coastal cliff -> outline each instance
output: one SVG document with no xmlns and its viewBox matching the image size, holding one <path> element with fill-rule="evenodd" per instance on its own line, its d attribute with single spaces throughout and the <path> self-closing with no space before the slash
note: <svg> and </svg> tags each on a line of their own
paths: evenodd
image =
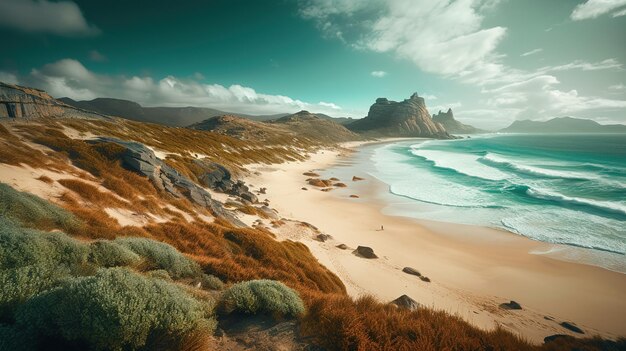
<svg viewBox="0 0 626 351">
<path fill-rule="evenodd" d="M 370 107 L 367 117 L 356 121 L 346 126 L 350 130 L 370 136 L 397 137 L 419 137 L 442 138 L 450 138 L 445 128 L 440 124 L 433 121 L 427 109 L 423 98 L 414 93 L 411 97 L 400 102 L 392 101 L 385 98 L 378 98 L 374 104 Z"/>
<path fill-rule="evenodd" d="M 437 123 L 441 124 L 447 132 L 455 134 L 468 134 L 484 132 L 483 130 L 473 127 L 474 126 L 464 124 L 454 118 L 453 110 L 450 108 L 445 112 L 440 111 L 436 114 L 433 114 L 432 120 Z"/>
</svg>

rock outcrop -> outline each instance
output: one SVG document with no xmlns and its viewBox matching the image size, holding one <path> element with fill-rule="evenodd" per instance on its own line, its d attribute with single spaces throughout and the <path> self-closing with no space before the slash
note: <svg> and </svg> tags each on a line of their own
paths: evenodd
<svg viewBox="0 0 626 351">
<path fill-rule="evenodd" d="M 0 118 L 19 119 L 31 119 L 44 117 L 81 118 L 103 118 L 103 115 L 80 109 L 67 105 L 62 102 L 55 99 L 45 92 L 37 89 L 8 84 L 0 82 Z"/>
<path fill-rule="evenodd" d="M 246 225 L 240 221 L 229 211 L 223 208 L 221 203 L 212 199 L 210 193 L 180 173 L 157 157 L 154 152 L 142 144 L 134 142 L 120 140 L 116 138 L 102 137 L 90 141 L 91 143 L 114 143 L 123 146 L 125 150 L 120 157 L 121 165 L 125 168 L 147 177 L 159 189 L 168 193 L 177 198 L 186 198 L 194 203 L 209 209 L 217 216 L 223 217 L 233 223 L 242 227 Z"/>
<path fill-rule="evenodd" d="M 502 308 L 508 310 L 521 310 L 522 308 L 520 304 L 515 301 L 511 300 L 511 301 L 507 303 L 503 303 L 499 305 L 501 309 Z"/>
<path fill-rule="evenodd" d="M 419 303 L 407 295 L 403 295 L 390 302 L 392 304 L 398 307 L 403 308 L 410 310 L 415 310 L 420 308 L 421 306 Z"/>
<path fill-rule="evenodd" d="M 432 120 L 437 123 L 441 124 L 446 130 L 448 133 L 457 134 L 470 134 L 484 132 L 484 131 L 469 125 L 464 124 L 455 119 L 452 111 L 453 110 L 449 109 L 445 112 L 439 111 L 438 113 L 433 115 Z"/>
<path fill-rule="evenodd" d="M 424 99 L 415 93 L 410 98 L 400 102 L 392 101 L 385 98 L 378 98 L 374 104 L 370 107 L 367 117 L 356 121 L 346 126 L 350 130 L 370 136 L 377 137 L 417 137 L 440 138 L 451 138 L 442 125 L 433 121 L 426 107 Z"/>
</svg>

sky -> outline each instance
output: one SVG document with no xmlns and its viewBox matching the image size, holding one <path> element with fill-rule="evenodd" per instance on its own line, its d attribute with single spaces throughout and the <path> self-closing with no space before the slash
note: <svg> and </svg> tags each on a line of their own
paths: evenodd
<svg viewBox="0 0 626 351">
<path fill-rule="evenodd" d="M 401 101 L 415 92 L 424 97 L 430 113 L 452 108 L 458 120 L 481 128 L 498 129 L 520 119 L 542 120 L 563 116 L 590 118 L 602 123 L 626 123 L 626 0 L 250 0 L 172 1 L 156 0 L 61 1 L 45 0 L 0 0 L 0 36 L 5 40 L 0 57 L 0 81 L 44 89 L 55 97 L 69 97 L 79 100 L 108 97 L 132 100 L 146 106 L 189 106 L 210 107 L 236 113 L 269 114 L 307 110 L 339 117 L 363 117 L 378 96 Z"/>
</svg>

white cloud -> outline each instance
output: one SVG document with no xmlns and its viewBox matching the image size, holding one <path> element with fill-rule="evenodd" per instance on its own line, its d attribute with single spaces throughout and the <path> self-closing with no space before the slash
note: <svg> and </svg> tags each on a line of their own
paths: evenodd
<svg viewBox="0 0 626 351">
<path fill-rule="evenodd" d="M 381 78 L 387 75 L 387 72 L 383 71 L 373 71 L 369 74 L 374 77 Z"/>
<path fill-rule="evenodd" d="M 107 97 L 125 99 L 135 101 L 145 106 L 186 106 L 209 107 L 236 113 L 257 114 L 268 114 L 290 112 L 305 110 L 322 113 L 336 113 L 341 110 L 342 115 L 350 115 L 350 111 L 345 111 L 338 105 L 328 102 L 310 103 L 284 96 L 259 93 L 252 88 L 236 84 L 227 87 L 217 84 L 205 84 L 193 79 L 183 79 L 172 76 L 167 76 L 158 80 L 148 77 L 133 76 L 129 77 L 98 74 L 89 70 L 78 61 L 73 59 L 64 59 L 33 70 L 24 77 L 15 77 L 21 84 L 43 89 L 55 97 L 67 96 L 77 100 L 89 100 L 98 97 Z M 0 71 L 0 78 L 5 77 Z"/>
<path fill-rule="evenodd" d="M 425 94 L 423 95 L 419 95 L 422 97 L 427 100 L 436 100 L 437 98 L 437 96 L 429 94 Z"/>
<path fill-rule="evenodd" d="M 98 28 L 89 24 L 84 17 L 79 7 L 74 2 L 70 1 L 51 2 L 46 0 L 2 0 L 0 3 L 0 26 L 8 27 L 27 32 L 39 32 L 67 36 L 75 36 L 94 35 L 100 32 Z"/>
<path fill-rule="evenodd" d="M 570 16 L 571 20 L 579 20 L 592 19 L 611 12 L 620 8 L 626 5 L 626 0 L 588 0 L 584 3 L 580 4 L 575 7 Z M 621 16 L 626 14 L 626 8 L 614 13 L 613 17 Z"/>
<path fill-rule="evenodd" d="M 486 101 L 486 105 L 493 108 L 506 110 L 518 119 L 534 119 L 547 116 L 552 117 L 566 114 L 599 110 L 617 110 L 626 108 L 626 100 L 618 100 L 595 97 L 580 96 L 576 90 L 563 91 L 557 87 L 560 83 L 556 77 L 549 75 L 542 75 L 523 81 L 513 83 L 489 90 L 483 91 L 490 94 L 490 98 Z"/>
<path fill-rule="evenodd" d="M 541 48 L 537 48 L 524 53 L 519 56 L 523 56 L 522 57 L 533 55 L 543 51 L 543 49 Z"/>
<path fill-rule="evenodd" d="M 609 86 L 609 90 L 618 90 L 616 91 L 622 90 L 626 90 L 626 85 L 625 85 L 622 83 L 618 84 Z"/>
<path fill-rule="evenodd" d="M 300 11 L 304 17 L 316 20 L 320 28 L 332 37 L 332 33 L 342 32 L 342 38 L 354 38 L 350 43 L 356 47 L 379 52 L 389 52 L 412 61 L 424 71 L 451 76 L 482 69 L 486 63 L 497 61 L 498 57 L 493 51 L 506 32 L 504 27 L 481 28 L 483 17 L 482 12 L 493 8 L 499 1 L 460 0 L 456 1 L 424 0 L 417 5 L 411 0 L 369 1 L 345 0 L 310 0 L 305 2 Z M 354 23 L 361 23 L 360 27 Z"/>
</svg>

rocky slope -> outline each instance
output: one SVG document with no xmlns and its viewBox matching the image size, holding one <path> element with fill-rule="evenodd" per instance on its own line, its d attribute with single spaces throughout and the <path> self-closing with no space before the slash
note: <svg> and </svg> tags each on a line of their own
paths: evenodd
<svg viewBox="0 0 626 351">
<path fill-rule="evenodd" d="M 89 118 L 102 118 L 103 116 L 99 114 L 87 111 L 67 105 L 53 98 L 45 92 L 37 89 L 8 84 L 0 82 L 0 119 L 4 118 L 15 119 L 30 119 L 40 117 Z"/>
<path fill-rule="evenodd" d="M 385 98 L 378 98 L 374 104 L 370 107 L 367 117 L 356 121 L 345 126 L 351 130 L 368 136 L 397 137 L 412 137 L 449 138 L 450 136 L 442 125 L 433 121 L 427 109 L 423 98 L 418 96 L 415 92 L 411 97 L 400 102 L 392 101 Z"/>
<path fill-rule="evenodd" d="M 483 130 L 474 127 L 469 125 L 464 124 L 454 118 L 453 111 L 449 108 L 445 113 L 440 110 L 437 114 L 433 114 L 432 120 L 437 123 L 441 124 L 445 128 L 448 133 L 457 134 L 470 134 L 484 132 Z"/>
<path fill-rule="evenodd" d="M 619 124 L 607 125 L 600 124 L 592 120 L 567 117 L 555 118 L 546 121 L 541 121 L 523 120 L 513 122 L 510 126 L 499 131 L 505 133 L 626 133 L 626 125 Z"/>
</svg>

